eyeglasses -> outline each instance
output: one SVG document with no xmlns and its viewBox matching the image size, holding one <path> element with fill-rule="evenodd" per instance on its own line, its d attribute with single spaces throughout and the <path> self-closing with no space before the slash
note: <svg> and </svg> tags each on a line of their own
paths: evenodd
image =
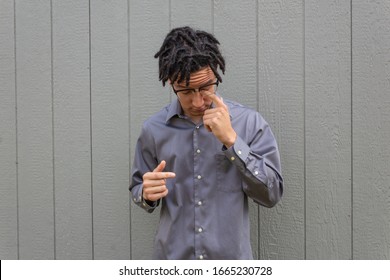
<svg viewBox="0 0 390 280">
<path fill-rule="evenodd" d="M 190 88 L 178 90 L 175 90 L 175 89 L 172 84 L 172 88 L 176 95 L 179 97 L 185 97 L 185 98 L 193 96 L 197 91 L 201 94 L 203 95 L 206 94 L 206 96 L 208 92 L 212 92 L 210 93 L 214 94 L 219 84 L 218 79 L 217 81 L 203 86 L 196 89 L 194 88 Z"/>
</svg>

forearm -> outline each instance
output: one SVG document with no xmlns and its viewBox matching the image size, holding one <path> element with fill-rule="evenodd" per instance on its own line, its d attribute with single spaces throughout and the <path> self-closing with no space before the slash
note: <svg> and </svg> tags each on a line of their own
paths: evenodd
<svg viewBox="0 0 390 280">
<path fill-rule="evenodd" d="M 273 151 L 266 151 L 268 152 L 264 156 L 251 150 L 251 148 L 239 137 L 237 137 L 235 144 L 229 148 L 225 150 L 225 154 L 230 161 L 239 171 L 243 181 L 243 191 L 252 199 L 257 203 L 267 207 L 273 207 L 281 198 L 283 191 L 283 181 L 279 171 L 277 171 L 274 165 L 279 166 L 279 155 L 276 146 Z"/>
<path fill-rule="evenodd" d="M 149 146 L 154 143 L 150 133 L 149 134 L 145 126 L 143 126 L 141 134 L 137 142 L 134 159 L 132 167 L 131 177 L 131 181 L 129 189 L 132 195 L 132 199 L 134 203 L 146 211 L 152 213 L 156 207 L 158 207 L 160 201 L 152 202 L 146 201 L 143 196 L 143 175 L 148 172 L 152 170 L 155 163 L 153 151 L 153 146 Z"/>
</svg>

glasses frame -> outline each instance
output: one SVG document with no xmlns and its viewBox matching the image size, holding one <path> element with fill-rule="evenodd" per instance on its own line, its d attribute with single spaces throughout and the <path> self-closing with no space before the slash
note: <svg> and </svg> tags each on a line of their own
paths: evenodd
<svg viewBox="0 0 390 280">
<path fill-rule="evenodd" d="M 200 94 L 201 89 L 207 87 L 214 86 L 218 87 L 219 83 L 219 82 L 217 79 L 216 82 L 210 83 L 197 88 L 187 88 L 185 89 L 175 90 L 174 86 L 172 84 L 172 88 L 175 94 L 179 97 L 178 93 L 186 91 L 192 90 L 192 93 L 188 95 L 183 95 L 186 97 L 194 96 L 192 95 L 197 92 L 199 92 Z M 215 89 L 213 93 L 215 93 L 216 89 Z"/>
</svg>

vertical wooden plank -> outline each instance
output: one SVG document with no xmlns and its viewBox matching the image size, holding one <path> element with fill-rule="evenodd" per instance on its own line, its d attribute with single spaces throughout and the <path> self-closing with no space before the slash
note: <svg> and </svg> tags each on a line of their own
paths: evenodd
<svg viewBox="0 0 390 280">
<path fill-rule="evenodd" d="M 304 114 L 303 39 L 303 0 L 287 1 L 275 0 L 273 1 L 259 1 L 258 12 L 258 24 L 259 104 L 260 112 L 269 123 L 277 139 L 281 156 L 282 168 L 282 173 L 284 177 L 284 192 L 282 200 L 275 208 L 269 209 L 260 207 L 260 259 L 305 259 L 304 241 Z"/>
<path fill-rule="evenodd" d="M 53 93 L 54 115 L 54 150 L 55 198 L 56 242 L 56 259 L 92 259 L 92 223 L 91 200 L 91 161 L 90 138 L 90 97 L 89 52 L 89 1 L 63 1 L 57 0 L 52 2 L 53 20 Z"/>
<path fill-rule="evenodd" d="M 163 88 L 161 83 L 158 78 L 158 61 L 154 59 L 154 55 L 159 49 L 166 35 L 169 31 L 169 1 L 165 0 L 151 1 L 135 0 L 131 0 L 130 3 L 130 105 L 131 133 L 130 137 L 131 141 L 131 162 L 133 161 L 135 145 L 141 130 L 143 121 L 169 103 L 169 87 Z M 131 237 L 132 259 L 151 259 L 153 250 L 154 240 L 154 235 L 157 227 L 159 216 L 159 209 L 152 214 L 147 213 L 136 205 L 132 203 L 131 212 Z"/>
<path fill-rule="evenodd" d="M 94 255 L 94 259 L 130 259 L 129 195 L 128 191 L 129 177 L 129 124 L 128 71 L 128 10 L 127 1 L 100 1 L 90 1 L 91 53 L 91 85 L 92 143 L 92 168 Z"/>
<path fill-rule="evenodd" d="M 390 1 L 352 1 L 352 20 L 353 40 L 352 44 L 353 64 L 353 148 L 353 259 L 390 259 L 390 170 L 389 166 L 390 150 L 389 142 L 390 136 L 390 36 L 389 28 L 390 24 Z"/>
<path fill-rule="evenodd" d="M 16 69 L 17 88 L 18 158 L 19 222 L 19 241 L 20 259 L 54 259 L 54 246 L 53 172 L 52 97 L 51 70 L 51 12 L 50 1 L 16 1 L 16 56 L 17 60 Z"/>
<path fill-rule="evenodd" d="M 212 0 L 187 1 L 177 0 L 171 0 L 171 27 L 173 28 L 183 26 L 189 26 L 195 29 L 203 30 L 208 32 L 212 32 L 213 25 L 212 16 Z"/>
<path fill-rule="evenodd" d="M 17 183 L 16 158 L 16 118 L 15 111 L 16 107 L 15 98 L 15 48 L 14 43 L 15 39 L 14 28 L 14 3 L 11 1 L 0 1 L 0 40 L 1 44 L 0 53 L 0 130 L 0 225 L 0 259 L 18 259 L 17 204 Z"/>
<path fill-rule="evenodd" d="M 311 259 L 351 259 L 351 78 L 351 62 L 350 1 L 305 1 L 305 81 L 306 89 L 305 93 L 306 153 L 306 258 Z"/>
<path fill-rule="evenodd" d="M 214 32 L 221 45 L 221 50 L 226 60 L 226 73 L 220 86 L 219 91 L 223 97 L 237 101 L 254 109 L 257 109 L 257 64 L 256 60 L 257 54 L 257 30 L 256 26 L 257 16 L 257 5 L 255 0 L 247 1 L 230 1 L 215 0 L 213 8 L 214 14 Z M 258 259 L 258 206 L 252 202 L 250 205 L 251 229 L 251 242 L 254 258 Z"/>
</svg>

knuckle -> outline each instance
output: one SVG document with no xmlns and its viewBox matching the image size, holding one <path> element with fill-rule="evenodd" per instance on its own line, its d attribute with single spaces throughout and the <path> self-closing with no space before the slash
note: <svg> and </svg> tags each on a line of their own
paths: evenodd
<svg viewBox="0 0 390 280">
<path fill-rule="evenodd" d="M 168 189 L 167 189 L 162 193 L 161 197 L 163 197 L 167 196 L 168 193 Z"/>
<path fill-rule="evenodd" d="M 143 191 L 144 195 L 149 195 L 150 191 L 150 189 L 148 188 L 144 188 Z"/>
</svg>

